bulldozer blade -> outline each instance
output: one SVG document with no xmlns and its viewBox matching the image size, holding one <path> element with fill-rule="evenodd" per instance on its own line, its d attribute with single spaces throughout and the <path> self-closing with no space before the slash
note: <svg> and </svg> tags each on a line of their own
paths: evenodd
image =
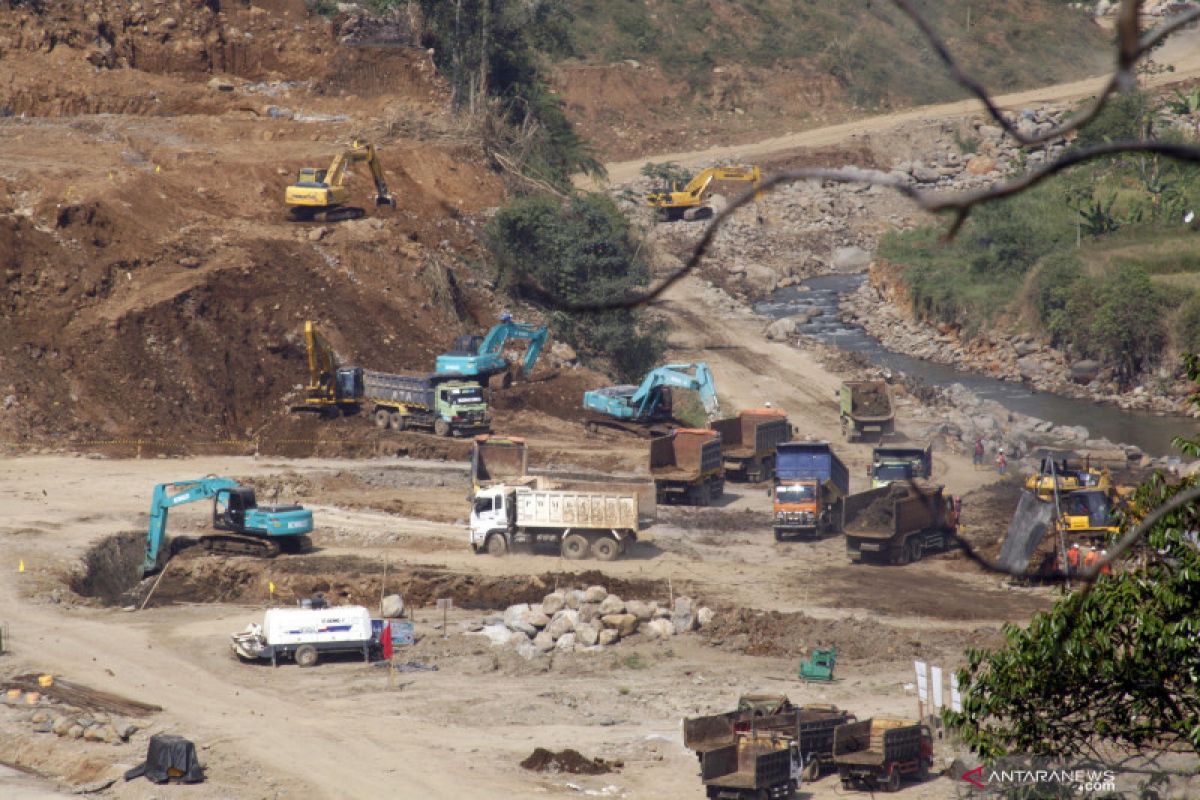
<svg viewBox="0 0 1200 800">
<path fill-rule="evenodd" d="M 1033 493 L 1026 490 L 1022 492 L 1018 505 L 1010 524 L 998 558 L 999 564 L 1010 573 L 1021 574 L 1026 573 L 1031 558 L 1046 535 L 1053 527 L 1053 504 L 1041 500 Z"/>
</svg>

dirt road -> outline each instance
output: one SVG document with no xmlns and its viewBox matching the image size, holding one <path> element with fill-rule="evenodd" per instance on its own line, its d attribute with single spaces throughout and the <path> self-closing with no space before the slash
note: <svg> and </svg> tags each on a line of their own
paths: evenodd
<svg viewBox="0 0 1200 800">
<path fill-rule="evenodd" d="M 695 151 L 651 154 L 632 160 L 606 164 L 608 182 L 616 186 L 636 179 L 647 161 L 676 163 L 688 167 L 729 160 L 753 160 L 801 148 L 813 148 L 844 144 L 853 138 L 884 132 L 905 124 L 967 117 L 982 113 L 983 107 L 976 99 L 925 106 L 785 135 L 737 146 L 717 146 Z M 1161 86 L 1200 77 L 1200 28 L 1176 33 L 1155 56 L 1155 63 L 1173 69 L 1143 79 L 1148 86 Z M 1015 109 L 1045 103 L 1078 101 L 1095 95 L 1108 79 L 1106 75 L 999 96 L 995 100 L 1002 109 Z"/>
</svg>

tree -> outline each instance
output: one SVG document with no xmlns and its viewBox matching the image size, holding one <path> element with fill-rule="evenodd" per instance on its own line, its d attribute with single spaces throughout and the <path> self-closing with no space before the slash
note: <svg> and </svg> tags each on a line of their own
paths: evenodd
<svg viewBox="0 0 1200 800">
<path fill-rule="evenodd" d="M 1005 626 L 1006 645 L 994 651 L 968 650 L 968 665 L 957 675 L 964 699 L 962 713 L 946 712 L 946 722 L 979 754 L 990 759 L 1014 753 L 1061 758 L 1093 753 L 1108 746 L 1129 750 L 1174 747 L 1200 752 L 1200 618 L 1200 556 L 1196 531 L 1200 529 L 1200 506 L 1188 502 L 1155 522 L 1127 568 L 1099 578 L 1089 591 L 1079 591 L 1061 598 L 1050 611 L 1036 615 L 1027 627 Z M 1140 487 L 1122 518 L 1125 530 L 1175 496 L 1198 485 L 1194 477 L 1175 482 L 1159 472 Z M 1190 379 L 1200 382 L 1200 362 L 1193 356 L 1186 359 Z M 1200 443 L 1176 440 L 1188 454 L 1200 454 Z M 1191 400 L 1200 409 L 1200 393 Z"/>
<path fill-rule="evenodd" d="M 1169 304 L 1162 291 L 1155 287 L 1144 269 L 1133 265 L 1121 265 L 1104 278 L 1095 294 L 1097 303 L 1090 327 L 1090 338 L 1085 341 L 1076 340 L 1077 347 L 1114 365 L 1120 384 L 1127 385 L 1138 375 L 1144 366 L 1155 361 L 1166 341 L 1163 310 Z"/>
<path fill-rule="evenodd" d="M 501 284 L 517 296 L 562 306 L 601 304 L 623 296 L 648 282 L 650 275 L 640 239 L 613 201 L 604 194 L 584 193 L 563 201 L 545 194 L 518 198 L 496 214 L 486 232 L 498 266 Z M 640 309 L 613 309 L 596 312 L 555 311 L 553 320 L 557 335 L 587 357 L 607 360 L 620 377 L 631 380 L 639 378 L 659 361 L 665 349 L 665 331 Z"/>
<path fill-rule="evenodd" d="M 585 142 L 575 132 L 564 111 L 562 102 L 550 91 L 539 66 L 538 50 L 566 56 L 572 52 L 569 24 L 570 12 L 561 0 L 419 0 L 423 21 L 422 44 L 433 48 L 436 65 L 450 79 L 453 108 L 460 113 L 487 114 L 502 124 L 504 134 L 494 136 L 494 145 L 508 152 L 502 160 L 521 172 L 564 191 L 570 188 L 570 175 L 580 171 L 602 176 L 604 169 Z"/>
</svg>

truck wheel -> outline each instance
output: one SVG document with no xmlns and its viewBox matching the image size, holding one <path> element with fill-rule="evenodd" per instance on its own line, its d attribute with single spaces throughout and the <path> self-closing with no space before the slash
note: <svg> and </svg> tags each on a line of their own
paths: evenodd
<svg viewBox="0 0 1200 800">
<path fill-rule="evenodd" d="M 385 409 L 379 409 L 375 411 L 374 418 L 376 427 L 383 429 L 389 428 L 390 418 L 390 413 Z"/>
<path fill-rule="evenodd" d="M 922 757 L 919 764 L 917 774 L 917 779 L 922 782 L 927 781 L 929 777 L 930 764 Z"/>
<path fill-rule="evenodd" d="M 785 536 L 780 529 L 774 529 L 774 537 L 776 542 L 781 542 L 785 541 Z"/>
<path fill-rule="evenodd" d="M 801 774 L 803 781 L 808 782 L 816 781 L 820 776 L 821 769 L 819 760 L 814 756 L 804 767 Z"/>
<path fill-rule="evenodd" d="M 591 548 L 593 554 L 595 558 L 601 561 L 614 561 L 619 557 L 621 550 L 619 543 L 611 536 L 606 535 L 598 538 L 592 543 Z"/>
<path fill-rule="evenodd" d="M 905 565 L 909 563 L 909 545 L 907 541 L 895 547 L 892 559 L 896 565 Z"/>
<path fill-rule="evenodd" d="M 889 772 L 888 777 L 884 786 L 884 790 L 891 793 L 899 791 L 901 782 L 901 778 L 899 770 L 893 766 Z"/>
<path fill-rule="evenodd" d="M 294 659 L 296 664 L 303 668 L 314 667 L 318 662 L 318 652 L 314 645 L 301 645 L 294 651 Z"/>
<path fill-rule="evenodd" d="M 450 435 L 451 429 L 449 422 L 439 418 L 434 422 L 434 431 L 436 435 L 444 437 Z"/>
<path fill-rule="evenodd" d="M 909 562 L 916 562 L 920 560 L 922 556 L 922 549 L 921 542 L 917 539 L 912 539 L 909 543 Z"/>
<path fill-rule="evenodd" d="M 509 551 L 508 541 L 504 534 L 500 533 L 494 533 L 488 537 L 485 543 L 485 548 L 487 553 L 492 556 L 499 557 L 506 556 Z"/>
<path fill-rule="evenodd" d="M 573 560 L 580 560 L 586 558 L 590 550 L 590 544 L 586 538 L 580 534 L 572 533 L 564 537 L 561 544 L 561 554 L 564 559 Z"/>
<path fill-rule="evenodd" d="M 398 411 L 391 412 L 390 417 L 391 426 L 395 431 L 400 432 L 404 431 L 407 427 L 407 419 L 405 415 Z"/>
</svg>

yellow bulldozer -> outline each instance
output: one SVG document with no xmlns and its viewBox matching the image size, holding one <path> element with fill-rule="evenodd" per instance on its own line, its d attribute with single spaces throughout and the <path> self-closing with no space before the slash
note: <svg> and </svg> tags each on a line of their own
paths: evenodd
<svg viewBox="0 0 1200 800">
<path fill-rule="evenodd" d="M 670 188 L 647 194 L 646 203 L 655 210 L 659 221 L 693 220 L 706 219 L 713 216 L 713 210 L 709 204 L 712 185 L 717 182 L 751 182 L 757 188 L 761 183 L 761 169 L 757 166 L 722 166 L 707 168 L 696 175 L 681 190 L 676 182 L 672 182 Z M 761 200 L 761 191 L 755 191 L 755 202 Z"/>
<path fill-rule="evenodd" d="M 372 144 L 355 139 L 347 149 L 335 155 L 328 169 L 305 167 L 300 170 L 296 182 L 288 186 L 285 192 L 285 203 L 290 209 L 292 219 L 299 221 L 318 219 L 329 222 L 361 218 L 365 213 L 364 208 L 348 205 L 349 191 L 345 184 L 346 173 L 350 165 L 357 162 L 366 162 L 371 172 L 376 190 L 375 201 L 377 206 L 387 205 L 394 206 L 394 201 L 388 189 L 376 150 Z"/>
<path fill-rule="evenodd" d="M 1025 485 L 1026 490 L 1036 495 L 1040 501 L 1052 502 L 1056 491 L 1061 494 L 1081 489 L 1107 489 L 1112 485 L 1109 471 L 1093 467 L 1087 458 L 1081 463 L 1074 459 L 1075 454 L 1064 452 L 1041 451 L 1039 471 L 1028 476 Z"/>
</svg>

